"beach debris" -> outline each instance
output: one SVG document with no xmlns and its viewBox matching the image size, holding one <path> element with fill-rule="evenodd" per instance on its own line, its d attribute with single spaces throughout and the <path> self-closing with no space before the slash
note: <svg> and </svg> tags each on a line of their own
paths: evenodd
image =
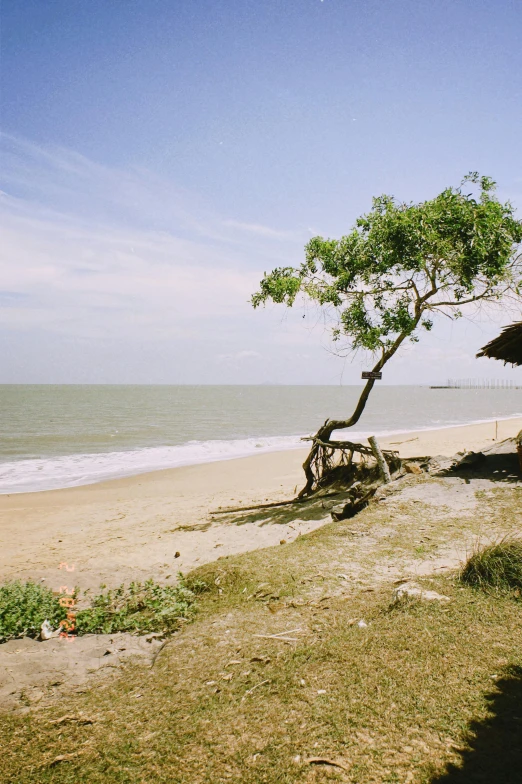
<svg viewBox="0 0 522 784">
<path fill-rule="evenodd" d="M 487 456 L 482 452 L 476 452 L 471 451 L 464 454 L 465 455 L 452 466 L 453 470 L 457 471 L 461 469 L 468 469 L 473 468 L 479 465 L 485 461 Z"/>
<path fill-rule="evenodd" d="M 298 642 L 297 638 L 293 638 L 279 635 L 266 635 L 258 634 L 253 636 L 255 636 L 255 637 L 268 639 L 272 639 L 285 642 Z"/>
<path fill-rule="evenodd" d="M 47 618 L 41 625 L 40 636 L 40 640 L 44 641 L 52 638 L 53 634 L 53 630 Z"/>
<path fill-rule="evenodd" d="M 449 597 L 440 594 L 435 591 L 423 589 L 420 585 L 414 582 L 406 582 L 400 584 L 396 589 L 395 587 L 393 594 L 394 596 L 393 603 L 396 604 L 407 598 L 415 598 L 421 600 L 447 602 L 451 601 Z"/>
<path fill-rule="evenodd" d="M 214 515 L 259 510 L 257 509 L 272 508 L 294 504 L 303 503 L 298 499 L 294 498 L 294 499 L 278 502 L 256 504 L 252 506 L 218 508 L 217 510 L 211 510 L 208 514 Z"/>
<path fill-rule="evenodd" d="M 64 716 L 59 719 L 49 721 L 48 723 L 52 725 L 62 725 L 68 723 L 76 723 L 80 725 L 89 725 L 94 723 L 94 719 L 84 716 L 80 713 L 79 715 L 69 714 Z"/>
<path fill-rule="evenodd" d="M 270 680 L 266 679 L 252 687 L 251 689 L 247 690 L 243 696 L 242 700 L 243 700 L 257 689 L 262 686 L 270 682 Z"/>
<path fill-rule="evenodd" d="M 273 508 L 290 505 L 302 505 L 308 501 L 313 501 L 317 500 L 317 496 L 309 498 L 300 498 L 298 497 L 288 500 L 276 502 L 262 503 L 250 506 L 234 507 L 219 507 L 216 510 L 212 510 L 208 513 L 212 515 L 240 512 L 254 511 L 260 509 L 269 508 Z M 331 492 L 321 495 L 322 499 L 340 495 L 338 491 Z M 297 491 L 297 485 L 294 490 L 295 494 Z"/>
<path fill-rule="evenodd" d="M 360 628 L 367 628 L 368 624 L 362 619 L 358 621 L 357 626 Z"/>
<path fill-rule="evenodd" d="M 176 551 L 174 555 L 175 558 L 179 558 L 181 554 L 180 553 L 179 551 Z"/>
<path fill-rule="evenodd" d="M 369 500 L 376 492 L 375 488 L 371 488 L 367 493 L 363 494 L 363 488 L 360 482 L 356 482 L 350 489 L 347 500 L 342 504 L 333 508 L 331 512 L 331 516 L 334 521 L 339 521 L 353 518 L 361 511 L 368 506 Z M 349 533 L 359 533 L 352 531 L 348 530 Z"/>
<path fill-rule="evenodd" d="M 347 771 L 350 769 L 345 765 L 338 761 L 327 759 L 329 758 L 317 757 L 312 757 L 305 760 L 305 763 L 311 765 L 326 765 L 339 768 Z"/>
<path fill-rule="evenodd" d="M 160 645 L 156 652 L 154 654 L 151 661 L 150 668 L 152 669 L 154 666 L 160 654 L 163 650 L 168 644 L 171 640 L 169 639 L 165 639 Z M 152 640 L 147 640 L 148 642 L 152 642 Z"/>
<path fill-rule="evenodd" d="M 303 632 L 302 628 L 298 628 L 273 634 L 254 634 L 253 636 L 258 638 L 271 639 L 289 642 L 298 642 L 297 638 L 292 638 L 287 635 Z"/>
<path fill-rule="evenodd" d="M 367 439 L 372 451 L 378 465 L 381 476 L 385 484 L 389 484 L 392 480 L 391 479 L 390 470 L 385 458 L 375 436 L 371 436 Z"/>
<path fill-rule="evenodd" d="M 349 579 L 349 578 L 346 574 L 342 573 L 337 575 L 338 578 L 348 581 Z"/>
<path fill-rule="evenodd" d="M 74 752 L 67 754 L 59 755 L 54 758 L 49 764 L 50 767 L 53 767 L 63 762 L 68 762 L 85 752 L 81 751 L 76 751 L 78 752 Z"/>
<path fill-rule="evenodd" d="M 47 619 L 42 623 L 39 637 L 40 641 L 44 641 L 59 637 L 62 627 L 62 624 L 54 631 L 49 621 Z"/>
<path fill-rule="evenodd" d="M 164 632 L 155 632 L 148 634 L 146 637 L 146 641 L 147 643 L 151 643 L 156 640 L 157 641 L 164 639 L 165 635 Z"/>
<path fill-rule="evenodd" d="M 319 689 L 317 692 L 318 695 L 322 695 L 327 693 L 328 692 L 324 689 Z"/>
</svg>

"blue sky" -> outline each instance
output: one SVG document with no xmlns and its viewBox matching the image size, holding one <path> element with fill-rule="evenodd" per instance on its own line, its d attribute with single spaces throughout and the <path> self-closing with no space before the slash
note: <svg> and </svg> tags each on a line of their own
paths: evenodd
<svg viewBox="0 0 522 784">
<path fill-rule="evenodd" d="M 500 194 L 522 209 L 522 47 L 522 7 L 517 0 L 394 0 L 220 0 L 23 0 L 4 0 L 2 8 L 2 214 L 3 254 L 0 283 L 0 382 L 190 383 L 355 383 L 366 360 L 344 361 L 332 355 L 320 315 L 272 308 L 253 312 L 247 302 L 264 270 L 301 261 L 305 242 L 314 234 L 341 236 L 378 193 L 387 192 L 409 201 L 429 198 L 473 169 L 496 178 Z M 513 314 L 497 313 L 479 323 L 442 323 L 421 345 L 407 349 L 386 374 L 390 383 L 436 382 L 451 376 L 522 378 L 522 373 L 472 356 Z"/>
</svg>

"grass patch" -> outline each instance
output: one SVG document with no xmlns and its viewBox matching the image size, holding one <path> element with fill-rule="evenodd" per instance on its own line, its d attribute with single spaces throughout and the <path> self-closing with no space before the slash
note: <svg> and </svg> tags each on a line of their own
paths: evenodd
<svg viewBox="0 0 522 784">
<path fill-rule="evenodd" d="M 143 633 L 169 633 L 178 629 L 181 621 L 189 619 L 194 615 L 196 594 L 204 588 L 203 583 L 194 580 L 191 588 L 187 587 L 181 577 L 177 585 L 171 586 L 159 585 L 151 579 L 143 583 L 133 582 L 127 587 L 121 585 L 117 588 L 103 591 L 92 598 L 90 607 L 79 611 L 76 616 L 76 628 L 79 635 L 96 633 L 105 634 L 120 632 Z"/>
<path fill-rule="evenodd" d="M 34 638 L 40 634 L 42 623 L 47 619 L 55 629 L 65 618 L 68 610 L 60 605 L 59 599 L 50 589 L 33 582 L 12 581 L 0 586 L 0 643 L 25 636 Z"/>
<path fill-rule="evenodd" d="M 400 516 L 378 504 L 351 521 L 329 524 L 286 545 L 220 559 L 187 575 L 184 586 L 197 596 L 198 615 L 167 641 L 153 667 L 130 663 L 119 678 L 103 681 L 81 694 L 66 688 L 31 714 L 0 716 L 0 735 L 4 741 L 3 780 L 13 784 L 212 784 L 230 781 L 246 784 L 320 784 L 333 781 L 362 784 L 484 784 L 513 784 L 522 766 L 520 707 L 522 696 L 522 616 L 519 605 L 506 595 L 476 591 L 453 576 L 419 578 L 422 585 L 451 597 L 450 603 L 410 602 L 391 610 L 395 574 L 367 585 L 390 546 L 411 562 L 421 541 L 416 510 Z M 493 536 L 500 522 L 512 531 L 519 523 L 519 499 L 513 489 L 504 492 L 464 521 L 467 535 L 474 534 L 478 514 Z M 435 535 L 463 543 L 460 517 L 441 522 L 426 510 L 422 523 Z M 312 756 L 340 761 L 347 770 L 307 764 Z M 393 540 L 378 537 L 378 526 L 394 527 Z M 287 630 L 295 643 L 268 637 Z"/>
<path fill-rule="evenodd" d="M 5 741 L 5 781 L 20 784 L 53 782 L 67 784 L 142 784 L 209 784 L 230 781 L 246 784 L 311 784 L 334 781 L 388 784 L 432 784 L 449 764 L 462 765 L 461 748 L 473 757 L 474 735 L 491 739 L 489 724 L 502 696 L 514 694 L 520 680 L 522 620 L 517 606 L 506 597 L 493 602 L 489 596 L 461 587 L 451 578 L 438 578 L 429 584 L 453 599 L 446 608 L 434 603 L 411 603 L 399 613 L 388 611 L 393 586 L 385 584 L 380 590 L 280 610 L 275 616 L 253 599 L 199 619 L 173 637 L 152 670 L 135 665 L 127 668 L 125 676 L 83 695 L 68 694 L 67 703 L 24 717 L 2 717 L 0 725 Z M 511 783 L 507 770 L 515 763 L 518 707 L 509 703 L 503 716 L 499 747 L 492 750 L 490 771 L 482 759 L 479 771 L 496 784 Z M 260 638 L 255 634 L 296 628 L 304 630 L 294 644 Z M 349 771 L 307 765 L 310 756 L 339 760 Z M 69 722 L 66 729 L 51 722 L 65 715 L 89 717 L 93 724 Z M 363 617 L 369 625 L 361 629 L 350 620 Z M 216 595 L 201 598 L 215 608 Z M 66 756 L 65 763 L 51 764 L 57 756 Z M 467 732 L 474 721 L 474 734 Z"/>
<path fill-rule="evenodd" d="M 506 538 L 497 543 L 477 549 L 467 561 L 461 572 L 460 578 L 462 582 L 473 587 L 488 590 L 493 590 L 510 593 L 520 596 L 522 591 L 522 540 L 515 538 Z"/>
</svg>

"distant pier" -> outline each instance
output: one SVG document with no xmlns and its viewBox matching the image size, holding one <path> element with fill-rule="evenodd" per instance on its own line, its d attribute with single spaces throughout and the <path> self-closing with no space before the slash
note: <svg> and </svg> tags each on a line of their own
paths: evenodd
<svg viewBox="0 0 522 784">
<path fill-rule="evenodd" d="M 447 383 L 443 385 L 430 385 L 429 389 L 517 389 L 522 389 L 522 386 L 511 380 L 495 379 L 475 379 L 470 378 L 466 379 L 448 379 Z"/>
</svg>

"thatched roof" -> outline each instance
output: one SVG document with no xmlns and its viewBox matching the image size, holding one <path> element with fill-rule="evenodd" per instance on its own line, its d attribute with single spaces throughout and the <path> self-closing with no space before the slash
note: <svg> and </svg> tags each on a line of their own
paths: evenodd
<svg viewBox="0 0 522 784">
<path fill-rule="evenodd" d="M 510 363 L 514 365 L 522 365 L 522 322 L 518 322 L 506 327 L 505 327 L 500 335 L 485 346 L 481 350 L 476 356 L 479 357 L 485 357 L 503 360 L 505 364 Z"/>
</svg>

